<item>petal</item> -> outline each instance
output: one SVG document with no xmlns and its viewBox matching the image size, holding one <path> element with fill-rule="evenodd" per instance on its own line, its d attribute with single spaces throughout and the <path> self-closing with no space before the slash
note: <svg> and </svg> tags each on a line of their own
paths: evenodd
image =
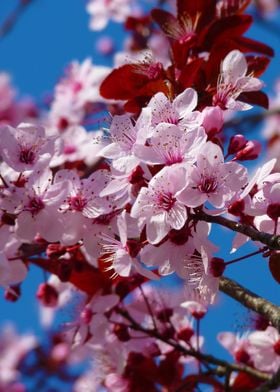
<svg viewBox="0 0 280 392">
<path fill-rule="evenodd" d="M 194 89 L 190 88 L 187 88 L 187 89 L 176 97 L 173 102 L 173 106 L 178 113 L 180 118 L 183 118 L 195 109 L 197 105 L 197 99 L 198 101 L 197 93 Z"/>
</svg>

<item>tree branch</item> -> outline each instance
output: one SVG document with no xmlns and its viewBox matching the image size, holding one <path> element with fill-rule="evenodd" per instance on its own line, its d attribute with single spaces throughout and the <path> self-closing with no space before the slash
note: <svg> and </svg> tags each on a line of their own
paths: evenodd
<svg viewBox="0 0 280 392">
<path fill-rule="evenodd" d="M 240 372 L 244 372 L 248 374 L 261 380 L 268 381 L 272 378 L 270 375 L 264 372 L 255 369 L 249 366 L 232 363 L 229 363 L 223 360 L 221 360 L 211 355 L 201 353 L 193 349 L 187 349 L 175 341 L 173 340 L 164 338 L 159 332 L 153 329 L 149 329 L 145 328 L 133 319 L 129 313 L 124 309 L 118 309 L 118 313 L 122 315 L 125 318 L 132 323 L 128 326 L 135 330 L 140 331 L 144 333 L 148 336 L 150 336 L 160 340 L 168 344 L 184 355 L 193 357 L 200 361 L 209 363 L 217 366 L 223 369 L 228 370 Z"/>
<path fill-rule="evenodd" d="M 13 11 L 8 16 L 0 27 L 0 39 L 6 36 L 14 27 L 16 23 L 21 15 L 34 0 L 19 0 L 18 4 L 17 5 Z"/>
<path fill-rule="evenodd" d="M 215 223 L 228 228 L 233 231 L 238 232 L 245 235 L 249 237 L 254 241 L 258 241 L 266 245 L 271 249 L 276 250 L 280 250 L 280 235 L 274 235 L 264 232 L 259 231 L 252 227 L 226 218 L 221 216 L 215 216 L 209 215 L 202 211 L 200 211 L 195 214 L 191 215 L 192 219 L 196 220 L 205 221 L 211 223 Z"/>
<path fill-rule="evenodd" d="M 254 392 L 269 392 L 279 387 L 280 383 L 280 367 L 278 370 L 271 379 L 255 389 Z"/>
<path fill-rule="evenodd" d="M 271 322 L 272 325 L 280 331 L 280 307 L 279 307 L 259 296 L 247 289 L 242 286 L 233 280 L 225 277 L 220 277 L 220 291 L 221 291 L 234 299 L 246 307 L 252 310 L 261 315 Z"/>
</svg>

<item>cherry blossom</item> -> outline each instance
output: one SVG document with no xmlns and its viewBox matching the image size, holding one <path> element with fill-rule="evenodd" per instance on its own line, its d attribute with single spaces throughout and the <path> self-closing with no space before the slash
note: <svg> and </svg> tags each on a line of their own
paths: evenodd
<svg viewBox="0 0 280 392">
<path fill-rule="evenodd" d="M 171 168 L 166 167 L 151 179 L 148 188 L 141 188 L 138 196 L 131 210 L 131 216 L 135 218 L 143 218 L 146 224 L 147 238 L 151 244 L 155 244 L 161 241 L 167 234 L 169 230 L 174 229 L 178 230 L 183 227 L 187 218 L 187 212 L 185 206 L 177 200 L 176 195 L 184 186 L 184 169 L 180 167 Z"/>
<path fill-rule="evenodd" d="M 131 2 L 127 0 L 115 0 L 111 1 L 103 0 L 89 0 L 87 7 L 87 11 L 91 16 L 90 29 L 95 30 L 102 30 L 107 24 L 110 18 L 111 19 L 117 22 L 124 22 L 126 18 L 130 13 L 131 9 Z"/>
<path fill-rule="evenodd" d="M 5 134 L 5 138 L 1 144 L 0 151 L 2 157 L 5 162 L 16 171 L 21 172 L 27 170 L 33 170 L 37 167 L 43 168 L 47 166 L 51 159 L 54 152 L 54 138 L 48 138 L 43 127 L 22 123 L 16 128 L 6 125 L 1 127 L 1 132 Z"/>
<path fill-rule="evenodd" d="M 221 65 L 221 71 L 218 82 L 217 88 L 217 92 L 213 99 L 213 105 L 219 105 L 222 109 L 241 110 L 249 110 L 252 106 L 238 100 L 239 95 L 243 92 L 258 91 L 263 87 L 263 83 L 258 79 L 250 75 L 247 75 L 248 69 L 246 58 L 239 50 L 233 50 L 225 57 Z"/>
</svg>

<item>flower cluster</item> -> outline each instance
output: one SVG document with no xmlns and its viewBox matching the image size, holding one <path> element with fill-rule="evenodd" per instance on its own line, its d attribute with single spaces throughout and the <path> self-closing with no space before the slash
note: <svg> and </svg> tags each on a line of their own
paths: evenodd
<svg viewBox="0 0 280 392">
<path fill-rule="evenodd" d="M 271 273 L 279 283 L 280 219 L 280 174 L 275 169 L 276 159 L 271 159 L 251 175 L 245 163 L 259 158 L 262 144 L 241 134 L 228 135 L 226 124 L 236 111 L 248 111 L 255 105 L 268 107 L 268 97 L 261 91 L 264 85 L 260 78 L 274 52 L 269 46 L 244 36 L 252 22 L 252 16 L 244 14 L 249 1 L 236 0 L 177 1 L 175 7 L 153 9 L 150 16 L 131 11 L 131 2 L 91 0 L 86 8 L 92 15 L 91 26 L 93 30 L 103 29 L 110 18 L 125 24 L 131 35 L 126 44 L 126 51 L 115 56 L 116 69 L 93 65 L 90 59 L 71 63 L 57 85 L 48 111 L 31 120 L 30 112 L 24 112 L 17 120 L 1 121 L 0 170 L 0 284 L 6 291 L 6 299 L 14 301 L 20 297 L 20 284 L 26 278 L 31 265 L 37 265 L 51 276 L 36 290 L 43 325 L 49 328 L 58 310 L 77 297 L 76 317 L 65 325 L 65 334 L 53 348 L 55 360 L 64 364 L 70 348 L 82 359 L 88 354 L 95 358 L 92 369 L 75 381 L 74 391 L 98 390 L 101 385 L 109 391 L 157 391 L 159 385 L 166 390 L 175 390 L 185 384 L 192 390 L 202 381 L 220 391 L 224 390 L 211 366 L 224 364 L 203 353 L 203 339 L 200 332 L 200 323 L 211 305 L 215 303 L 222 275 L 227 266 L 251 255 L 225 261 L 218 253 L 222 242 L 212 238 L 213 222 L 235 231 L 231 254 L 249 240 L 254 241 L 258 253 L 268 258 Z M 218 338 L 234 357 L 236 362 L 224 376 L 237 389 L 244 372 L 257 386 L 280 367 L 279 333 L 271 323 L 262 331 L 253 331 L 240 338 L 230 333 L 221 333 Z M 0 73 L 0 115 L 13 105 L 14 92 L 6 75 Z M 166 292 L 158 288 L 159 281 L 170 275 L 176 283 L 176 290 Z M 185 364 L 195 373 L 185 377 Z M 99 120 L 109 110 L 111 119 Z M 10 386 L 17 378 L 13 376 L 7 381 Z M 16 372 L 18 360 L 10 370 Z M 232 371 L 238 377 L 229 380 Z M 168 50 L 157 51 L 159 46 Z"/>
</svg>

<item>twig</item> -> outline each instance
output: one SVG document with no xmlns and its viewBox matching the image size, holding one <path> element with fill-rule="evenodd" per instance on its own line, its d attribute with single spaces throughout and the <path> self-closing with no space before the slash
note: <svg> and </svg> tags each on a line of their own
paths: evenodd
<svg viewBox="0 0 280 392">
<path fill-rule="evenodd" d="M 272 325 L 280 331 L 280 308 L 269 301 L 257 295 L 239 284 L 233 280 L 225 277 L 220 277 L 220 291 L 221 291 L 234 299 L 246 307 L 252 310 L 261 315 L 271 322 Z"/>
<path fill-rule="evenodd" d="M 211 223 L 215 223 L 228 228 L 233 231 L 241 233 L 249 237 L 254 241 L 258 241 L 266 245 L 271 249 L 276 250 L 280 250 L 280 235 L 274 235 L 264 232 L 259 231 L 253 227 L 225 218 L 221 216 L 215 216 L 209 215 L 202 211 L 200 211 L 190 217 L 193 218 L 191 219 L 205 221 Z"/>
<path fill-rule="evenodd" d="M 19 0 L 18 4 L 17 5 L 14 9 L 8 16 L 0 27 L 0 39 L 5 37 L 14 27 L 19 18 L 22 14 L 27 8 L 34 0 Z"/>
<path fill-rule="evenodd" d="M 165 338 L 159 333 L 153 329 L 149 329 L 145 328 L 134 320 L 131 316 L 126 310 L 122 309 L 118 309 L 118 312 L 132 324 L 129 327 L 135 330 L 141 331 L 149 336 L 156 338 L 168 344 L 184 355 L 191 356 L 201 361 L 204 361 L 214 365 L 216 365 L 229 370 L 234 371 L 240 372 L 244 372 L 248 374 L 261 380 L 267 381 L 271 379 L 270 375 L 252 368 L 252 367 L 245 365 L 241 365 L 233 363 L 229 363 L 223 360 L 221 360 L 211 355 L 204 354 L 195 350 L 187 349 L 176 342 Z"/>
</svg>

